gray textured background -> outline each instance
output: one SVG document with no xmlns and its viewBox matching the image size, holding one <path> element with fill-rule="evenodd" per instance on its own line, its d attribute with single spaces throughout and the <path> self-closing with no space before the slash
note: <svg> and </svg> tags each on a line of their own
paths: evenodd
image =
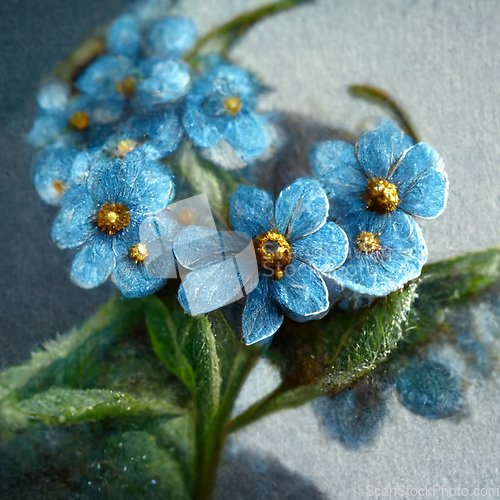
<svg viewBox="0 0 500 500">
<path fill-rule="evenodd" d="M 345 90 L 351 83 L 371 83 L 388 91 L 407 107 L 422 136 L 444 156 L 451 186 L 448 210 L 440 219 L 423 224 L 431 260 L 499 243 L 500 193 L 498 179 L 500 90 L 500 7 L 496 0 L 469 1 L 463 0 L 325 0 L 278 15 L 255 27 L 233 53 L 235 61 L 257 73 L 266 84 L 276 90 L 263 101 L 261 109 L 295 111 L 331 126 L 356 127 L 364 119 L 381 115 L 378 108 L 351 98 Z M 109 292 L 109 287 L 91 291 L 80 290 L 69 283 L 70 254 L 58 251 L 48 236 L 54 211 L 41 205 L 31 185 L 29 170 L 31 152 L 21 141 L 35 113 L 35 93 L 41 79 L 97 25 L 119 13 L 126 0 L 0 0 L 0 194 L 0 280 L 0 364 L 11 364 L 25 358 L 38 341 L 63 331 L 86 316 Z M 493 378 L 468 390 L 469 415 L 460 422 L 453 420 L 430 421 L 413 415 L 395 403 L 390 403 L 390 416 L 374 445 L 360 451 L 348 451 L 323 435 L 310 406 L 272 416 L 238 434 L 236 441 L 241 446 L 268 452 L 288 468 L 309 477 L 328 498 L 364 498 L 367 484 L 380 487 L 399 484 L 418 487 L 433 484 L 468 487 L 500 486 L 498 454 L 500 420 L 498 379 Z M 176 11 L 192 15 L 202 32 L 239 12 L 261 3 L 248 0 L 184 0 Z M 247 392 L 247 401 L 258 392 L 266 378 L 266 370 L 260 370 Z"/>
</svg>

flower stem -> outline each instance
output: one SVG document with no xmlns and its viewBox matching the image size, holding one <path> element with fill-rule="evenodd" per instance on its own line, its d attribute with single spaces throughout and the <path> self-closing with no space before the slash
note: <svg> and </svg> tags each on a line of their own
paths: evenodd
<svg viewBox="0 0 500 500">
<path fill-rule="evenodd" d="M 384 106 L 392 111 L 405 130 L 413 139 L 416 144 L 421 141 L 412 122 L 407 112 L 386 92 L 376 87 L 369 85 L 358 85 L 349 86 L 349 92 L 355 97 Z"/>
<path fill-rule="evenodd" d="M 291 388 L 285 383 L 283 383 L 269 394 L 253 405 L 244 412 L 227 423 L 224 429 L 224 433 L 228 435 L 256 421 L 265 416 L 286 408 L 292 408 L 300 406 L 320 396 L 324 392 L 319 385 L 305 386 Z"/>
<path fill-rule="evenodd" d="M 226 38 L 222 52 L 225 56 L 234 42 L 250 28 L 259 21 L 269 16 L 294 7 L 299 4 L 311 2 L 313 0 L 281 0 L 249 11 L 237 16 L 226 23 L 214 29 L 202 37 L 191 51 L 186 55 L 185 60 L 191 64 L 203 47 L 210 41 L 217 38 Z"/>
<path fill-rule="evenodd" d="M 232 411 L 236 398 L 243 383 L 259 357 L 260 350 L 252 350 L 241 348 L 236 355 L 223 399 L 208 431 L 198 433 L 197 456 L 198 477 L 194 499 L 197 500 L 207 500 L 211 498 L 214 490 L 216 477 L 217 468 L 226 439 L 227 435 L 224 431 L 225 425 Z"/>
</svg>

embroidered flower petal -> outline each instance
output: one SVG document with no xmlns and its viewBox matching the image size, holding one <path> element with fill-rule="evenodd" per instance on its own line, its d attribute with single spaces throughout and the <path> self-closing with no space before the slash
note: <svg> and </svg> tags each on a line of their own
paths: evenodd
<svg viewBox="0 0 500 500">
<path fill-rule="evenodd" d="M 113 250 L 115 254 L 116 262 L 116 266 L 113 271 L 113 279 L 123 295 L 128 298 L 139 298 L 154 293 L 162 288 L 166 283 L 168 279 L 153 277 L 147 271 L 145 265 L 141 262 L 136 263 L 134 260 L 128 257 L 128 249 L 133 245 L 139 243 L 138 232 L 134 230 L 133 234 L 130 232 L 122 237 L 116 238 L 113 243 Z"/>
<path fill-rule="evenodd" d="M 66 187 L 70 176 L 72 164 L 74 159 L 79 152 L 75 149 L 53 146 L 42 151 L 37 157 L 34 169 L 34 184 L 37 191 L 42 200 L 51 205 L 58 205 L 61 203 L 63 192 Z"/>
<path fill-rule="evenodd" d="M 51 236 L 54 242 L 61 248 L 74 248 L 83 245 L 95 231 L 93 220 L 95 213 L 95 205 L 88 193 L 86 186 L 82 185 L 69 190 L 64 196 L 62 207 L 52 225 Z"/>
<path fill-rule="evenodd" d="M 284 317 L 279 311 L 271 296 L 269 289 L 270 280 L 267 277 L 260 275 L 258 286 L 248 295 L 242 317 L 243 339 L 246 345 L 250 345 L 261 341 L 272 336 L 279 328 L 283 322 Z"/>
<path fill-rule="evenodd" d="M 252 112 L 240 112 L 235 118 L 227 121 L 225 139 L 234 149 L 238 151 L 243 159 L 254 158 L 262 155 L 267 149 L 269 142 L 265 129 L 265 126 L 261 117 Z"/>
<path fill-rule="evenodd" d="M 345 230 L 350 243 L 349 254 L 343 266 L 330 275 L 339 284 L 359 293 L 377 296 L 382 296 L 396 290 L 409 281 L 419 276 L 423 265 L 427 259 L 427 251 L 421 231 L 413 219 L 402 211 L 396 211 L 386 217 L 366 211 L 355 215 L 350 215 L 338 221 L 339 225 Z M 381 250 L 370 253 L 361 252 L 356 245 L 356 237 L 363 231 L 372 233 L 378 238 Z"/>
<path fill-rule="evenodd" d="M 230 216 L 231 224 L 234 230 L 248 233 L 253 237 L 272 229 L 273 225 L 274 203 L 271 195 L 267 192 L 257 188 L 240 185 L 235 191 L 230 199 Z"/>
<path fill-rule="evenodd" d="M 316 180 L 308 178 L 300 178 L 293 183 L 282 190 L 276 202 L 275 211 L 275 221 L 277 230 L 289 241 L 305 236 L 318 230 L 326 222 L 329 206 L 325 191 Z"/>
<path fill-rule="evenodd" d="M 444 170 L 444 163 L 436 151 L 424 143 L 420 143 L 408 150 L 391 179 L 398 187 L 398 191 L 401 201 L 398 207 L 412 215 L 428 219 L 435 218 L 443 212 L 447 201 L 448 183 L 446 174 Z"/>
<path fill-rule="evenodd" d="M 349 244 L 345 232 L 336 224 L 332 222 L 328 222 L 317 231 L 305 237 L 296 240 L 291 243 L 292 253 L 293 258 L 306 263 L 323 273 L 331 273 L 341 265 L 347 257 Z"/>
<path fill-rule="evenodd" d="M 284 275 L 280 280 L 270 279 L 269 287 L 273 298 L 277 303 L 281 311 L 287 316 L 296 321 L 305 321 L 316 318 L 323 313 L 327 311 L 329 307 L 328 292 L 325 283 L 319 274 L 308 265 L 292 259 L 291 263 L 286 267 Z"/>
<path fill-rule="evenodd" d="M 367 178 L 356 157 L 353 145 L 340 141 L 327 141 L 316 144 L 311 150 L 309 156 L 310 165 L 314 176 L 326 190 L 330 204 L 330 215 L 335 218 L 345 212 L 354 208 L 362 209 L 365 203 L 362 198 L 362 194 L 366 188 Z"/>
<path fill-rule="evenodd" d="M 196 42 L 197 34 L 196 26 L 190 18 L 182 17 L 168 17 L 158 22 L 153 26 L 146 39 L 145 48 L 149 56 L 170 57 L 180 57 L 192 48 Z"/>
<path fill-rule="evenodd" d="M 138 217 L 160 210 L 170 203 L 174 195 L 174 186 L 173 177 L 165 166 L 152 159 L 147 148 L 140 147 L 127 154 L 123 160 L 119 158 L 110 159 L 104 156 L 94 163 L 88 177 L 88 188 L 91 195 L 98 204 L 102 204 L 114 202 L 122 203 L 135 212 Z"/>
<path fill-rule="evenodd" d="M 390 171 L 391 166 L 402 156 L 407 146 L 407 140 L 403 139 L 403 134 L 399 127 L 390 121 L 386 120 L 375 130 L 363 134 L 359 139 L 356 145 L 356 155 L 360 164 L 368 178 L 386 178 Z"/>
<path fill-rule="evenodd" d="M 83 248 L 79 250 L 74 259 L 71 269 L 71 278 L 74 283 L 83 288 L 93 288 L 98 286 L 105 282 L 115 266 L 115 257 L 112 248 L 112 240 L 104 235 L 98 233 L 91 238 Z"/>
<path fill-rule="evenodd" d="M 188 65 L 181 61 L 177 61 L 169 59 L 148 59 L 141 65 L 141 69 L 144 73 L 144 79 L 140 80 L 137 89 L 138 96 L 146 106 L 152 106 L 159 103 L 168 102 L 177 99 L 185 93 L 190 83 L 190 74 Z"/>
<path fill-rule="evenodd" d="M 106 43 L 108 51 L 113 54 L 126 56 L 130 58 L 135 58 L 140 45 L 141 39 L 140 29 L 135 16 L 127 14 L 120 17 L 113 22 L 107 34 Z"/>
</svg>

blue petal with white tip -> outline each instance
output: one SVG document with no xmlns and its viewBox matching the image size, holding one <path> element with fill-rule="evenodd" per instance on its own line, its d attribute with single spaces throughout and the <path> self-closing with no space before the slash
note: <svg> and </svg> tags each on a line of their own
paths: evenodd
<svg viewBox="0 0 500 500">
<path fill-rule="evenodd" d="M 331 273 L 344 263 L 347 257 L 349 245 L 345 232 L 336 224 L 332 222 L 328 222 L 317 231 L 309 235 L 293 241 L 291 244 L 293 258 L 310 265 L 322 273 Z"/>
<path fill-rule="evenodd" d="M 277 307 L 271 296 L 269 289 L 270 278 L 260 275 L 258 286 L 248 295 L 242 317 L 243 336 L 243 340 L 246 345 L 250 345 L 266 339 L 274 335 L 283 323 L 284 317 Z"/>
<path fill-rule="evenodd" d="M 127 14 L 120 17 L 113 22 L 110 27 L 107 34 L 106 43 L 108 51 L 112 54 L 125 56 L 134 59 L 137 55 L 141 40 L 141 35 L 139 25 L 135 16 L 130 14 Z"/>
<path fill-rule="evenodd" d="M 196 26 L 190 18 L 182 17 L 168 17 L 156 23 L 150 31 L 147 37 L 145 45 L 145 49 L 149 56 L 174 58 L 182 56 L 194 46 L 197 36 Z"/>
<path fill-rule="evenodd" d="M 240 185 L 231 196 L 230 201 L 230 216 L 231 224 L 234 230 L 239 231 L 246 232 L 254 237 L 272 229 L 274 216 L 274 203 L 271 195 L 267 192 L 257 188 Z"/>
<path fill-rule="evenodd" d="M 398 186 L 398 191 L 401 201 L 399 208 L 412 215 L 428 219 L 434 218 L 440 215 L 445 208 L 447 200 L 448 184 L 447 177 L 444 171 L 444 162 L 433 148 L 424 143 L 419 143 L 407 151 L 390 179 Z"/>
<path fill-rule="evenodd" d="M 308 178 L 300 178 L 292 184 L 281 191 L 276 202 L 275 211 L 275 219 L 276 229 L 288 240 L 294 240 L 318 230 L 326 221 L 328 213 L 329 205 L 326 194 L 319 183 L 316 180 Z"/>
<path fill-rule="evenodd" d="M 380 178 L 385 179 L 389 174 L 391 168 L 395 163 L 403 154 L 407 146 L 407 142 L 403 138 L 403 134 L 400 128 L 393 123 L 386 120 L 376 130 L 365 133 L 361 136 L 357 142 L 355 152 L 360 164 L 368 178 Z"/>
<path fill-rule="evenodd" d="M 282 312 L 292 319 L 301 322 L 316 318 L 326 312 L 329 308 L 328 291 L 324 281 L 318 273 L 308 265 L 300 262 L 292 258 L 291 262 L 286 268 L 283 277 L 279 280 L 268 278 L 271 280 L 269 286 L 273 298 Z"/>
<path fill-rule="evenodd" d="M 111 242 L 108 237 L 103 234 L 96 233 L 78 252 L 73 261 L 71 269 L 71 278 L 73 282 L 83 288 L 93 288 L 99 286 L 104 283 L 113 270 L 115 263 L 115 256 L 111 248 Z"/>
<path fill-rule="evenodd" d="M 51 236 L 54 242 L 61 248 L 75 248 L 84 244 L 97 229 L 93 223 L 96 211 L 95 203 L 89 195 L 85 185 L 81 185 L 67 191 L 64 196 L 64 201 L 62 207 L 52 225 Z"/>
</svg>

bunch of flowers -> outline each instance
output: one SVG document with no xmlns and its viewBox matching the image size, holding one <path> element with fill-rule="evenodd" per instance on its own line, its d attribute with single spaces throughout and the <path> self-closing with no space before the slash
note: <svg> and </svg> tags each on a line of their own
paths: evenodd
<svg viewBox="0 0 500 500">
<path fill-rule="evenodd" d="M 277 410 L 296 407 L 326 394 L 316 408 L 332 435 L 353 447 L 370 442 L 385 415 L 384 398 L 394 389 L 408 410 L 430 418 L 445 418 L 463 407 L 461 375 L 450 369 L 457 359 L 434 355 L 430 338 L 441 346 L 440 330 L 448 335 L 463 318 L 462 305 L 500 279 L 499 250 L 494 249 L 426 265 L 427 249 L 418 220 L 439 217 L 447 204 L 448 181 L 437 151 L 419 140 L 395 101 L 385 96 L 398 121 L 383 120 L 350 141 L 330 140 L 308 145 L 298 175 L 289 159 L 298 149 L 287 115 L 259 113 L 258 98 L 268 88 L 249 72 L 229 62 L 229 48 L 249 27 L 266 16 L 294 6 L 305 0 L 281 0 L 241 15 L 199 38 L 190 18 L 150 16 L 160 0 L 146 0 L 112 23 L 104 37 L 76 52 L 38 94 L 39 113 L 27 138 L 38 149 L 33 172 L 35 188 L 44 202 L 58 208 L 50 236 L 60 248 L 75 250 L 70 279 L 83 288 L 98 287 L 111 277 L 122 298 L 112 298 L 86 325 L 47 345 L 26 364 L 0 373 L 0 433 L 12 448 L 43 440 L 44 459 L 25 465 L 23 456 L 8 460 L 3 476 L 46 477 L 48 471 L 73 496 L 83 480 L 89 498 L 114 498 L 119 487 L 135 498 L 210 499 L 224 442 L 231 433 Z M 275 388 L 239 412 L 238 393 L 254 365 L 263 357 L 279 369 Z M 456 343 L 468 358 L 472 350 L 482 364 L 471 318 Z M 46 434 L 37 431 L 39 425 L 54 425 L 53 446 L 46 452 Z M 379 99 L 385 95 L 372 87 L 362 87 Z M 498 292 L 490 311 L 498 316 Z M 105 462 L 108 475 L 94 465 Z M 47 455 L 56 458 L 46 471 Z"/>
<path fill-rule="evenodd" d="M 195 26 L 190 19 L 170 17 L 154 22 L 144 22 L 138 14 L 126 14 L 111 24 L 106 37 L 106 52 L 90 62 L 71 85 L 58 80 L 51 81 L 38 93 L 40 112 L 29 135 L 29 142 L 41 148 L 34 170 L 34 184 L 45 203 L 62 206 L 52 227 L 52 238 L 60 248 L 78 248 L 71 270 L 72 281 L 86 289 L 101 285 L 110 275 L 125 297 L 140 297 L 154 293 L 164 286 L 167 278 L 150 275 L 144 265 L 149 250 L 140 237 L 140 226 L 145 218 L 164 209 L 174 200 L 176 189 L 183 182 L 173 172 L 188 143 L 197 155 L 225 170 L 252 169 L 254 161 L 273 153 L 273 125 L 267 115 L 255 113 L 256 100 L 264 88 L 251 74 L 213 54 L 198 57 L 190 67 L 197 38 Z M 313 177 L 301 177 L 281 191 L 275 202 L 267 191 L 248 185 L 240 185 L 225 203 L 229 204 L 231 229 L 249 234 L 252 239 L 258 270 L 258 284 L 248 295 L 242 317 L 243 341 L 249 345 L 274 335 L 286 316 L 299 322 L 322 318 L 332 306 L 328 291 L 336 287 L 348 294 L 384 296 L 419 276 L 427 257 L 425 242 L 414 217 L 435 218 L 446 208 L 447 180 L 439 155 L 425 143 L 416 143 L 391 121 L 383 121 L 377 129 L 363 134 L 355 145 L 340 141 L 319 142 L 309 153 Z M 181 244 L 173 243 L 174 256 L 181 264 L 199 241 L 184 237 Z M 199 258 L 210 265 L 211 243 L 198 249 Z M 191 286 L 202 287 L 207 275 L 198 270 L 199 277 L 191 276 Z M 188 312 L 190 307 L 181 297 L 181 303 Z M 190 180 L 189 167 L 182 174 Z"/>
</svg>

